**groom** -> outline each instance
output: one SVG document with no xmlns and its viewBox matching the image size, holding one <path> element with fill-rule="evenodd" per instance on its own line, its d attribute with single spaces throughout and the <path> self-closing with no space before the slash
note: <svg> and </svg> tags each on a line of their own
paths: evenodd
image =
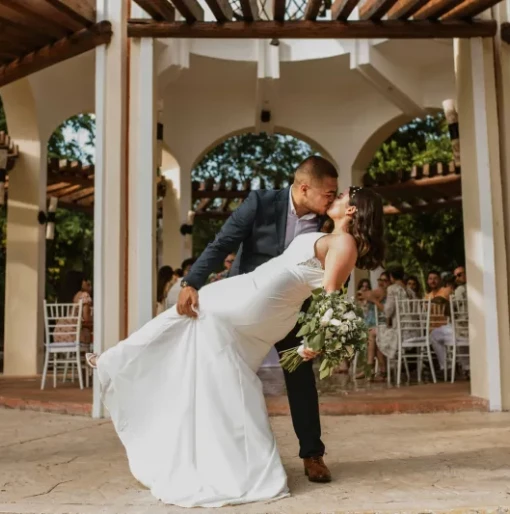
<svg viewBox="0 0 510 514">
<path fill-rule="evenodd" d="M 311 155 L 296 168 L 293 186 L 280 190 L 254 190 L 227 221 L 213 242 L 209 244 L 182 282 L 176 309 L 180 315 L 196 316 L 193 308 L 198 308 L 198 290 L 205 284 L 210 273 L 219 268 L 228 254 L 238 252 L 230 276 L 250 272 L 272 258 L 282 254 L 296 236 L 305 233 L 318 231 L 322 225 L 323 217 L 336 197 L 338 175 L 334 166 L 324 158 Z M 321 437 L 318 396 L 311 360 L 302 364 L 292 373 L 284 372 L 293 425 L 300 444 L 300 455 L 304 463 L 305 474 L 314 482 L 331 482 L 331 475 L 323 460 L 324 448 Z M 283 340 L 276 344 L 277 351 L 282 352 L 301 344 L 295 336 L 300 328 L 296 326 Z"/>
</svg>

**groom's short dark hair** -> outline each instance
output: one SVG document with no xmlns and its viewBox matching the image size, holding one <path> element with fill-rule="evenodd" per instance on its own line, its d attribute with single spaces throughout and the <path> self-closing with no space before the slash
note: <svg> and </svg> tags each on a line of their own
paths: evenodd
<svg viewBox="0 0 510 514">
<path fill-rule="evenodd" d="M 308 156 L 305 160 L 304 159 L 297 168 L 295 174 L 295 180 L 300 175 L 305 175 L 313 180 L 320 181 L 327 177 L 338 179 L 338 173 L 334 165 L 326 159 L 318 155 Z"/>
</svg>

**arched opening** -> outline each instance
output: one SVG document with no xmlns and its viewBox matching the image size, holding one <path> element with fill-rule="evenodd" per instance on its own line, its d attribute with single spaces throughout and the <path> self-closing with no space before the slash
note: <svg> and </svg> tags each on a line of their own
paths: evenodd
<svg viewBox="0 0 510 514">
<path fill-rule="evenodd" d="M 415 119 L 400 126 L 379 145 L 370 158 L 369 149 L 376 147 L 377 138 L 385 137 L 399 120 L 393 120 L 375 134 L 366 144 L 358 157 L 357 167 L 364 167 L 363 185 L 374 189 L 384 198 L 385 206 L 387 251 L 386 256 L 386 268 L 402 267 L 405 274 L 403 283 L 412 285 L 414 293 L 421 298 L 430 298 L 435 302 L 448 304 L 452 295 L 457 299 L 463 296 L 464 305 L 467 300 L 465 267 L 464 225 L 463 221 L 460 167 L 455 165 L 447 122 L 443 113 L 437 112 L 422 119 Z M 445 347 L 453 336 L 451 326 L 445 317 L 443 321 L 437 323 L 430 333 L 435 371 L 439 382 L 443 380 L 445 368 L 452 364 L 445 361 Z M 467 394 L 466 382 L 458 384 L 461 378 L 469 379 L 469 359 L 460 357 L 455 364 L 463 373 L 456 375 L 456 387 L 463 387 Z M 377 286 L 378 274 L 372 274 L 372 288 Z M 411 381 L 417 381 L 417 366 L 411 373 Z M 424 366 L 430 381 L 432 377 L 432 370 Z"/>
<path fill-rule="evenodd" d="M 191 175 L 193 186 L 193 208 L 195 215 L 193 226 L 193 255 L 198 256 L 213 239 L 231 213 L 252 189 L 285 187 L 291 182 L 294 170 L 308 155 L 319 154 L 331 159 L 323 149 L 316 142 L 306 141 L 287 131 L 270 135 L 265 133 L 255 134 L 244 131 L 227 137 L 208 150 L 195 165 Z M 229 190 L 227 194 L 221 196 L 221 190 Z M 236 196 L 233 191 L 241 191 L 240 195 Z"/>
<path fill-rule="evenodd" d="M 47 199 L 56 198 L 58 202 L 55 217 L 55 234 L 53 240 L 47 240 L 46 267 L 46 298 L 50 301 L 57 301 L 67 273 L 74 270 L 82 272 L 87 279 L 92 281 L 93 271 L 94 221 L 93 217 L 94 191 L 95 123 L 95 115 L 88 113 L 80 113 L 69 118 L 60 124 L 48 139 L 48 149 Z"/>
</svg>

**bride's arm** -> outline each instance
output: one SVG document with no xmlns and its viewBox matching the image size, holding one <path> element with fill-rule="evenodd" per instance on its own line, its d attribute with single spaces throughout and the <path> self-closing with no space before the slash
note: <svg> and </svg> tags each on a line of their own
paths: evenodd
<svg viewBox="0 0 510 514">
<path fill-rule="evenodd" d="M 331 292 L 341 290 L 346 282 L 355 266 L 357 258 L 357 251 L 354 239 L 348 234 L 333 236 L 329 238 L 329 245 L 325 260 L 325 270 L 323 282 L 323 286 L 326 292 Z"/>
</svg>

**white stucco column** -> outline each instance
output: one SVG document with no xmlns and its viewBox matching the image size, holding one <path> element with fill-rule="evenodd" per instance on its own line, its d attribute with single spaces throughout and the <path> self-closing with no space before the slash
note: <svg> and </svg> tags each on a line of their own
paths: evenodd
<svg viewBox="0 0 510 514">
<path fill-rule="evenodd" d="M 487 399 L 491 410 L 502 410 L 502 398 L 501 346 L 509 344 L 507 261 L 505 242 L 499 136 L 495 80 L 493 40 L 476 38 L 469 40 L 456 40 L 454 47 L 461 154 L 463 207 L 470 324 L 471 391 L 473 395 Z"/>
<path fill-rule="evenodd" d="M 129 127 L 129 232 L 128 275 L 129 279 L 128 294 L 128 332 L 132 333 L 149 321 L 154 316 L 156 301 L 156 174 L 158 161 L 156 153 L 156 128 L 157 124 L 154 40 L 150 38 L 136 38 L 131 40 L 130 59 L 130 104 Z"/>
<path fill-rule="evenodd" d="M 45 279 L 45 245 L 44 226 L 39 225 L 37 217 L 40 210 L 46 212 L 46 141 L 41 142 L 35 102 L 28 79 L 24 79 L 4 87 L 1 92 L 8 124 L 9 134 L 19 147 L 19 157 L 13 170 L 9 171 L 9 186 L 7 208 L 5 315 L 4 374 L 11 376 L 25 376 L 36 375 L 40 370 L 43 353 L 43 306 Z"/>
<path fill-rule="evenodd" d="M 100 353 L 116 344 L 126 336 L 126 224 L 127 220 L 126 203 L 126 152 L 127 136 L 126 132 L 127 108 L 127 2 L 123 0 L 97 0 L 97 20 L 108 19 L 112 24 L 113 36 L 109 45 L 102 45 L 96 48 L 96 141 L 94 231 L 94 347 L 96 352 Z M 95 376 L 93 400 L 93 417 L 103 417 L 104 411 L 100 399 L 99 382 Z"/>
<path fill-rule="evenodd" d="M 498 108 L 501 166 L 503 198 L 505 220 L 505 230 L 507 250 L 507 270 L 510 266 L 510 253 L 509 249 L 510 241 L 510 45 L 502 41 L 498 34 L 494 41 L 496 76 L 496 89 L 498 101 Z M 500 351 L 500 358 L 502 404 L 504 410 L 510 410 L 510 372 L 510 339 L 501 340 Z M 510 0 L 506 0 L 496 6 L 494 10 L 498 23 L 510 21 Z M 504 319 L 508 320 L 508 314 Z"/>
<path fill-rule="evenodd" d="M 162 174 L 166 181 L 166 195 L 163 200 L 162 239 L 163 252 L 162 265 L 169 265 L 174 269 L 179 268 L 184 258 L 184 239 L 180 232 L 181 220 L 180 206 L 181 186 L 181 171 L 178 163 L 168 150 L 164 148 L 162 154 Z"/>
</svg>

